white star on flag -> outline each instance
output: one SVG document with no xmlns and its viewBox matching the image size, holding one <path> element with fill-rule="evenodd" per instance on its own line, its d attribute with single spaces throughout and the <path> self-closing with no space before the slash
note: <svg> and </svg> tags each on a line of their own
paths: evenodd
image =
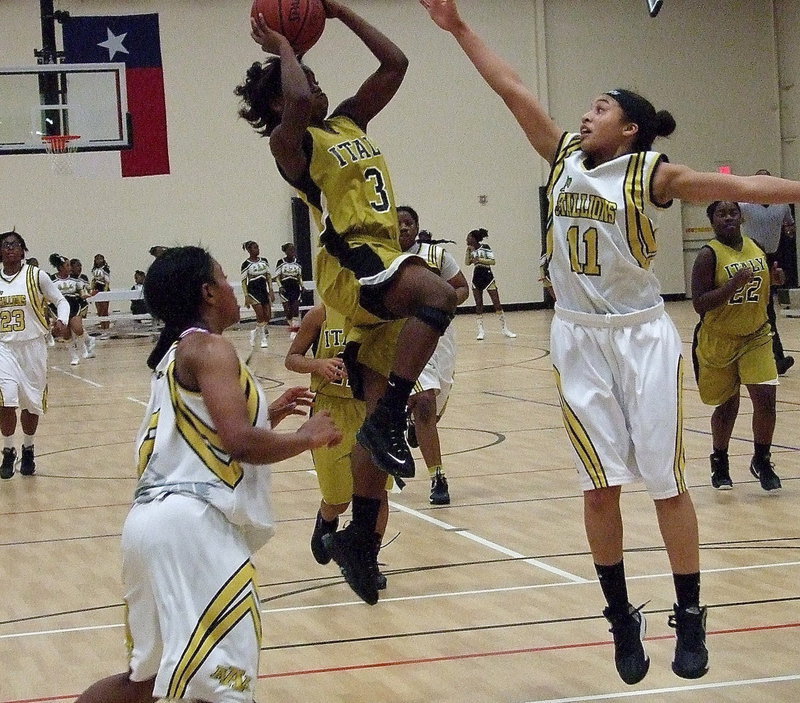
<svg viewBox="0 0 800 703">
<path fill-rule="evenodd" d="M 127 35 L 127 33 L 123 33 L 117 36 L 115 36 L 111 30 L 107 27 L 107 40 L 97 45 L 106 48 L 109 52 L 109 61 L 113 61 L 116 53 L 120 53 L 129 54 L 130 52 L 123 46 L 123 42 Z"/>
</svg>

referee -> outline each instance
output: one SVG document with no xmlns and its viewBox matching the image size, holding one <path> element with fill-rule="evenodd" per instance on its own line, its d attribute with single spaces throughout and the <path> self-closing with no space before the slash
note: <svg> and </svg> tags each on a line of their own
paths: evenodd
<svg viewBox="0 0 800 703">
<path fill-rule="evenodd" d="M 746 234 L 762 248 L 767 256 L 767 263 L 769 269 L 777 258 L 776 254 L 783 234 L 793 239 L 796 234 L 795 222 L 788 204 L 765 204 L 739 203 L 743 218 L 742 226 Z M 775 308 L 771 289 L 768 302 L 767 311 L 768 318 L 773 334 L 773 351 L 779 375 L 784 375 L 794 364 L 794 357 L 785 355 L 777 327 Z M 759 169 L 755 175 L 771 175 L 767 169 Z"/>
</svg>

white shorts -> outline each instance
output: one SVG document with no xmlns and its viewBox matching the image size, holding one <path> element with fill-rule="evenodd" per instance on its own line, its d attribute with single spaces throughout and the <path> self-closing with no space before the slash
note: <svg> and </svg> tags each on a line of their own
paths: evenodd
<svg viewBox="0 0 800 703">
<path fill-rule="evenodd" d="M 154 698 L 196 699 L 217 703 L 252 703 L 257 679 L 261 637 L 260 610 L 251 556 L 241 532 L 215 508 L 197 498 L 172 494 L 145 504 L 134 504 L 126 520 L 122 533 L 123 575 L 127 613 L 129 660 L 132 681 L 145 681 L 155 676 Z"/>
<path fill-rule="evenodd" d="M 420 374 L 412 391 L 412 395 L 428 390 L 434 390 L 436 394 L 436 407 L 437 417 L 441 417 L 447 403 L 454 379 L 456 356 L 455 332 L 451 324 L 441 337 L 433 354 Z"/>
<path fill-rule="evenodd" d="M 27 341 L 7 342 L 0 343 L 0 406 L 19 408 L 36 415 L 42 415 L 46 409 L 47 385 L 47 344 L 42 336 Z"/>
<path fill-rule="evenodd" d="M 661 306 L 631 315 L 585 315 L 557 309 L 551 327 L 551 354 L 560 395 L 565 427 L 571 443 L 582 489 L 588 490 L 643 481 L 653 499 L 671 498 L 686 490 L 682 421 L 682 389 L 683 367 L 680 337 L 672 321 Z"/>
</svg>

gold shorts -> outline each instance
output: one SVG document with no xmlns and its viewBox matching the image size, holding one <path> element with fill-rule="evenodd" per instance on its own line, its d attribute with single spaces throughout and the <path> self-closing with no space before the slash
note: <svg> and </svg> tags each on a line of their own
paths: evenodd
<svg viewBox="0 0 800 703">
<path fill-rule="evenodd" d="M 742 385 L 751 385 L 777 383 L 778 374 L 772 349 L 771 338 L 772 334 L 767 323 L 756 334 L 745 337 L 730 337 L 710 332 L 701 325 L 696 329 L 693 347 L 695 374 L 701 399 L 704 404 L 715 406 L 721 405 L 737 393 Z"/>
<path fill-rule="evenodd" d="M 406 320 L 395 320 L 383 306 L 382 296 L 389 283 L 406 261 L 418 256 L 401 252 L 389 242 L 368 239 L 362 240 L 348 240 L 349 253 L 346 260 L 332 256 L 324 247 L 318 252 L 316 260 L 316 287 L 324 303 L 344 316 L 346 342 L 352 341 L 361 343 L 358 359 L 360 363 L 387 377 L 394 361 L 397 338 Z"/>
<path fill-rule="evenodd" d="M 313 406 L 313 414 L 327 409 L 338 428 L 342 431 L 343 439 L 339 445 L 330 448 L 324 447 L 311 450 L 323 500 L 329 505 L 349 503 L 352 497 L 353 487 L 351 464 L 351 453 L 356 443 L 355 434 L 365 419 L 366 409 L 365 403 L 354 399 L 335 396 L 329 396 L 318 393 L 315 398 Z M 389 491 L 393 485 L 392 478 L 388 475 L 386 487 Z"/>
</svg>

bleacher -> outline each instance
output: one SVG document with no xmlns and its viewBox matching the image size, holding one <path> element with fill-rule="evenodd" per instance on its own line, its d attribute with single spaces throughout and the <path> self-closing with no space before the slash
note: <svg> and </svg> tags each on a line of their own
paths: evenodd
<svg viewBox="0 0 800 703">
<path fill-rule="evenodd" d="M 108 332 L 112 337 L 148 336 L 157 331 L 157 324 L 148 313 L 142 314 L 134 314 L 130 312 L 130 301 L 143 299 L 141 291 L 126 289 L 112 289 L 112 290 L 98 293 L 88 299 L 89 311 L 85 320 L 85 324 L 89 332 Z M 232 281 L 231 285 L 240 301 L 240 324 L 255 321 L 253 309 L 243 304 L 244 297 L 240 281 Z M 280 322 L 285 319 L 283 308 L 277 295 L 278 284 L 273 281 L 273 287 L 276 293 L 276 301 L 272 307 L 272 322 Z M 97 316 L 94 302 L 110 302 L 109 316 Z M 313 291 L 315 287 L 314 281 L 304 281 L 303 285 L 306 291 Z M 108 330 L 101 329 L 99 325 L 104 322 L 112 322 Z M 308 310 L 311 306 L 301 306 L 301 313 Z"/>
</svg>

